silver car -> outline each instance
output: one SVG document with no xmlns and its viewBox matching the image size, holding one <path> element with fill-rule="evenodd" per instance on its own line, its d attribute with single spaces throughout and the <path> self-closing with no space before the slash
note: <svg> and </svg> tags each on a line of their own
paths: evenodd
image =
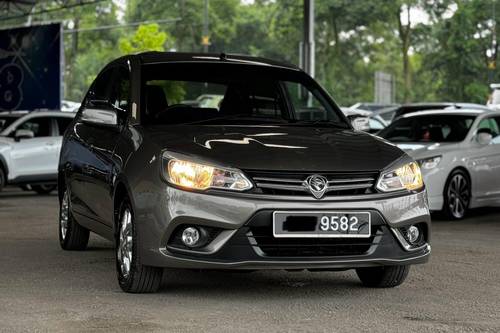
<svg viewBox="0 0 500 333">
<path fill-rule="evenodd" d="M 452 219 L 460 219 L 465 216 L 467 209 L 483 206 L 500 206 L 500 111 L 466 110 L 425 111 L 406 114 L 397 120 L 378 135 L 396 144 L 419 162 L 427 189 L 429 198 L 430 209 L 434 211 L 441 211 Z"/>
<path fill-rule="evenodd" d="M 0 191 L 4 185 L 17 185 L 25 189 L 31 189 L 41 194 L 49 193 L 57 187 L 57 169 L 63 133 L 74 117 L 76 113 L 53 111 L 34 112 L 20 111 L 0 112 Z"/>
</svg>

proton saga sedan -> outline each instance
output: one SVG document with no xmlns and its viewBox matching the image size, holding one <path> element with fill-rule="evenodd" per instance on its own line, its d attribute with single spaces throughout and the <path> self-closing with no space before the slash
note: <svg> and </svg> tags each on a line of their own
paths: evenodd
<svg viewBox="0 0 500 333">
<path fill-rule="evenodd" d="M 92 84 L 73 122 L 65 133 L 59 164 L 59 240 L 64 250 L 85 250 L 90 230 L 116 243 L 116 269 L 120 287 L 127 292 L 153 292 L 159 288 L 164 268 L 248 270 L 272 269 L 326 271 L 355 269 L 362 283 L 371 287 L 395 287 L 405 281 L 411 265 L 427 262 L 430 254 L 430 219 L 426 193 L 419 165 L 403 151 L 382 139 L 354 129 L 328 94 L 308 75 L 294 66 L 260 58 L 242 56 L 151 52 L 119 58 L 105 67 Z M 204 95 L 223 96 L 218 103 L 207 105 L 188 103 Z"/>
</svg>

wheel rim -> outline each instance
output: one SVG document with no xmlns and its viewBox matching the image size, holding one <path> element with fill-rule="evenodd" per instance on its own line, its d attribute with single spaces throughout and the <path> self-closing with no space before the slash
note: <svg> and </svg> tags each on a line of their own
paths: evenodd
<svg viewBox="0 0 500 333">
<path fill-rule="evenodd" d="M 126 278 L 130 273 L 130 269 L 132 261 L 132 256 L 133 254 L 132 249 L 133 245 L 132 224 L 132 215 L 129 209 L 127 207 L 123 212 L 120 220 L 121 224 L 119 235 L 118 253 L 117 254 L 119 264 L 122 275 Z"/>
<path fill-rule="evenodd" d="M 462 174 L 458 174 L 453 176 L 451 180 L 448 189 L 448 203 L 451 214 L 456 218 L 462 218 L 464 215 L 469 203 L 470 195 L 468 183 L 466 178 Z"/>
<path fill-rule="evenodd" d="M 60 228 L 61 236 L 62 240 L 65 240 L 67 234 L 69 215 L 69 202 L 67 190 L 64 194 L 61 206 L 60 223 Z"/>
</svg>

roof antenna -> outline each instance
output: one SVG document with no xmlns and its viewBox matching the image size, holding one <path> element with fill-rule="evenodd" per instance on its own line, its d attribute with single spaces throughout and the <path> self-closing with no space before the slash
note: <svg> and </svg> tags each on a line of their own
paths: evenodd
<svg viewBox="0 0 500 333">
<path fill-rule="evenodd" d="M 227 60 L 226 54 L 223 52 L 220 54 L 220 60 L 223 61 Z"/>
</svg>

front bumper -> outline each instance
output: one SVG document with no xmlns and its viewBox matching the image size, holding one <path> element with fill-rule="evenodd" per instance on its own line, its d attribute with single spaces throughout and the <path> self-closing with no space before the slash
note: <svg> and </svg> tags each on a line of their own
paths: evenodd
<svg viewBox="0 0 500 333">
<path fill-rule="evenodd" d="M 373 195 L 355 198 L 350 197 L 319 200 L 306 198 L 289 198 L 240 194 L 196 193 L 181 190 L 167 186 L 163 194 L 153 200 L 150 192 L 145 198 L 140 194 L 135 199 L 139 246 L 139 254 L 143 263 L 149 266 L 203 269 L 344 269 L 385 265 L 407 265 L 427 262 L 430 252 L 430 215 L 425 191 L 398 197 L 383 195 Z M 335 244 L 335 240 L 330 239 L 328 244 L 301 244 L 301 239 L 295 240 L 304 251 L 281 253 L 273 247 L 273 238 L 268 235 L 266 230 L 272 225 L 272 212 L 276 210 L 360 210 L 373 212 L 372 237 L 359 244 Z M 180 225 L 190 224 L 205 226 L 224 230 L 201 250 L 192 251 L 176 247 L 171 244 L 172 235 Z M 394 229 L 419 223 L 425 225 L 427 243 L 416 250 L 407 251 L 395 235 Z M 268 243 L 262 241 L 263 236 Z"/>
</svg>

